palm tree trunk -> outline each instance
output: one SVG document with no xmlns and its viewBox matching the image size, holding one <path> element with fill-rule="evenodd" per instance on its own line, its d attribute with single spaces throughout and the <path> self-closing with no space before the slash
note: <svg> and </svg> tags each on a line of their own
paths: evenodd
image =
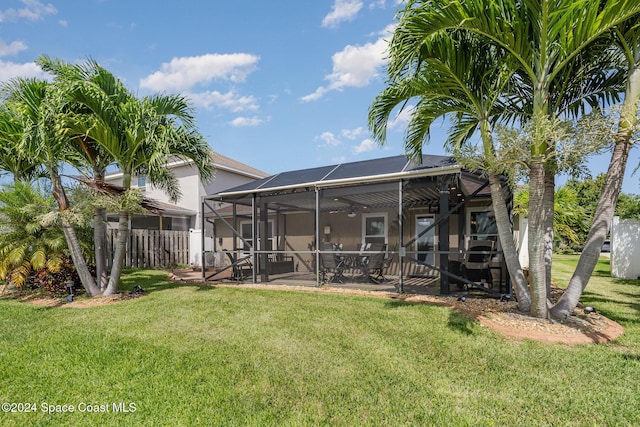
<svg viewBox="0 0 640 427">
<path fill-rule="evenodd" d="M 545 189 L 543 203 L 543 209 L 545 214 L 544 231 L 544 254 L 545 276 L 546 297 L 549 298 L 551 294 L 551 276 L 552 260 L 554 244 L 554 215 L 555 193 L 555 164 L 547 164 L 544 181 Z"/>
<path fill-rule="evenodd" d="M 107 288 L 107 268 L 106 237 L 106 212 L 104 208 L 96 208 L 94 211 L 94 245 L 96 264 L 96 276 L 99 287 L 102 292 Z"/>
<path fill-rule="evenodd" d="M 529 312 L 531 308 L 531 298 L 527 281 L 525 277 L 518 257 L 517 250 L 513 237 L 513 232 L 507 208 L 501 181 L 498 175 L 490 172 L 488 176 L 489 177 L 493 208 L 495 214 L 499 237 L 507 268 L 513 283 L 519 309 L 524 312 Z"/>
<path fill-rule="evenodd" d="M 531 314 L 536 317 L 542 318 L 546 318 L 548 314 L 546 288 L 546 272 L 544 259 L 545 237 L 545 217 L 544 200 L 545 184 L 544 180 L 545 172 L 545 165 L 541 156 L 535 156 L 531 161 L 530 184 L 529 217 L 529 229 L 528 233 L 529 245 L 529 257 L 531 281 L 531 297 L 532 301 L 531 310 Z"/>
<path fill-rule="evenodd" d="M 629 75 L 623 108 L 620 114 L 616 142 L 609 165 L 605 181 L 586 242 L 573 275 L 570 280 L 566 291 L 551 309 L 552 317 L 563 319 L 569 316 L 577 305 L 597 263 L 602 245 L 610 228 L 621 188 L 630 150 L 633 143 L 631 138 L 637 124 L 638 103 L 640 99 L 640 50 L 636 49 L 636 62 Z"/>
<path fill-rule="evenodd" d="M 126 247 L 129 234 L 129 214 L 126 210 L 119 213 L 119 221 L 117 245 L 115 250 L 110 277 L 106 290 L 104 291 L 104 295 L 112 295 L 118 292 L 119 281 L 122 271 L 124 262 L 124 258 L 126 251 Z"/>
<path fill-rule="evenodd" d="M 100 290 L 96 285 L 93 277 L 88 268 L 85 260 L 74 228 L 69 224 L 63 221 L 62 228 L 70 253 L 73 262 L 80 279 L 85 290 L 90 296 L 96 296 L 100 294 Z M 69 207 L 69 202 L 63 187 L 60 176 L 56 173 L 50 172 L 53 188 L 52 192 L 55 199 L 58 204 L 60 212 L 66 211 Z"/>
<path fill-rule="evenodd" d="M 96 268 L 96 280 L 101 292 L 104 292 L 107 286 L 107 268 L 106 237 L 106 209 L 97 207 L 94 210 L 94 216 L 93 220 L 94 228 L 94 248 Z M 104 171 L 96 167 L 94 170 L 94 180 L 99 187 L 104 181 Z"/>
</svg>

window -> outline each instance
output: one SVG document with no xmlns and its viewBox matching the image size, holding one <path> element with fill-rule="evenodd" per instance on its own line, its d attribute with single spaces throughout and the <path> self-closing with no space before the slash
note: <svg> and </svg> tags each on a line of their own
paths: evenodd
<svg viewBox="0 0 640 427">
<path fill-rule="evenodd" d="M 137 187 L 140 188 L 143 192 L 146 188 L 146 176 L 138 176 L 137 179 Z"/>
<path fill-rule="evenodd" d="M 488 208 L 470 208 L 467 212 L 467 228 L 469 236 L 471 240 L 489 240 L 498 241 L 498 232 L 494 212 Z"/>
<path fill-rule="evenodd" d="M 428 230 L 416 240 L 417 259 L 430 265 L 434 265 L 435 261 L 435 255 L 433 252 L 435 248 L 435 227 L 433 227 L 435 220 L 434 215 L 417 214 L 416 217 L 415 228 L 416 236 L 420 235 L 423 231 Z"/>
<path fill-rule="evenodd" d="M 363 243 L 378 243 L 387 244 L 387 214 L 363 214 Z"/>
<path fill-rule="evenodd" d="M 273 221 L 269 221 L 267 227 L 267 247 L 263 249 L 261 247 L 261 240 L 259 235 L 260 231 L 260 224 L 257 224 L 257 229 L 256 231 L 258 235 L 257 244 L 257 250 L 273 250 Z M 248 242 L 252 241 L 252 222 L 242 222 L 240 225 L 241 230 L 241 234 L 244 240 Z M 243 251 L 248 252 L 250 251 L 250 246 L 243 242 Z"/>
</svg>

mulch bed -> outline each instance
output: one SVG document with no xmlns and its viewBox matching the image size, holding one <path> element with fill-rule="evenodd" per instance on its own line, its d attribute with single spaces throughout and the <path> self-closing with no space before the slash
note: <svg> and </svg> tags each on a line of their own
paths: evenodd
<svg viewBox="0 0 640 427">
<path fill-rule="evenodd" d="M 549 343 L 581 344 L 600 343 L 613 341 L 624 332 L 622 326 L 598 313 L 586 313 L 579 307 L 575 309 L 573 314 L 564 320 L 540 319 L 519 311 L 515 301 L 503 301 L 481 294 L 465 293 L 463 298 L 452 296 L 405 294 L 327 287 L 318 288 L 303 286 L 273 285 L 265 284 L 218 284 L 210 286 L 222 286 L 263 289 L 272 289 L 293 291 L 334 293 L 384 298 L 414 303 L 425 303 L 449 306 L 474 318 L 482 325 L 490 328 L 501 334 L 516 340 L 529 339 Z M 12 296 L 16 299 L 41 306 L 54 307 L 82 308 L 108 304 L 143 296 L 123 293 L 107 297 L 79 298 L 68 304 L 65 299 L 30 295 Z M 552 290 L 552 299 L 557 298 L 562 291 L 556 289 Z"/>
</svg>

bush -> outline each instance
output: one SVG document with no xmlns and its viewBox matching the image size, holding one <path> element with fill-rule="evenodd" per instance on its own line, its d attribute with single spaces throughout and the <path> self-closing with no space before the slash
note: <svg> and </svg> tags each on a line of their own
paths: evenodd
<svg viewBox="0 0 640 427">
<path fill-rule="evenodd" d="M 67 282 L 71 280 L 74 284 L 73 293 L 77 295 L 84 293 L 84 289 L 82 285 L 79 277 L 71 261 L 67 260 L 57 272 L 53 272 L 46 269 L 39 270 L 30 275 L 22 289 L 29 289 L 35 291 L 40 290 L 54 297 L 61 297 L 68 295 L 68 290 L 66 286 Z"/>
</svg>

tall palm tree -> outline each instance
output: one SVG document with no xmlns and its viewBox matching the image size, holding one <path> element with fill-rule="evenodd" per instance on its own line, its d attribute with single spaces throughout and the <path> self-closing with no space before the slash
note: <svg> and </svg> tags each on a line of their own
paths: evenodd
<svg viewBox="0 0 640 427">
<path fill-rule="evenodd" d="M 514 280 L 516 294 L 520 309 L 526 311 L 530 310 L 530 301 L 525 278 L 517 256 L 516 246 L 510 231 L 510 221 L 500 175 L 508 170 L 504 164 L 498 161 L 492 133 L 492 124 L 518 112 L 514 109 L 508 111 L 505 100 L 512 94 L 516 69 L 503 50 L 487 44 L 462 32 L 444 36 L 438 35 L 423 40 L 412 64 L 406 64 L 406 56 L 396 54 L 399 48 L 403 46 L 406 33 L 400 29 L 394 36 L 391 43 L 388 70 L 390 78 L 389 86 L 376 98 L 369 111 L 369 124 L 377 141 L 383 144 L 386 140 L 386 127 L 392 113 L 398 106 L 402 107 L 411 99 L 416 99 L 416 106 L 412 111 L 404 147 L 417 159 L 421 158 L 423 143 L 428 142 L 432 123 L 439 118 L 449 118 L 452 123 L 445 145 L 454 151 L 460 149 L 478 131 L 481 137 L 483 162 L 479 166 L 487 172 L 490 183 L 493 206 L 505 259 Z"/>
<path fill-rule="evenodd" d="M 557 113 L 553 110 L 554 90 L 563 87 L 563 81 L 576 67 L 576 59 L 592 45 L 617 27 L 640 13 L 640 3 L 628 0 L 605 0 L 598 2 L 587 0 L 528 1 L 518 2 L 499 0 L 489 3 L 479 0 L 426 1 L 410 0 L 399 15 L 400 23 L 393 35 L 403 42 L 392 45 L 391 56 L 399 58 L 398 67 L 406 69 L 419 58 L 423 42 L 433 36 L 462 31 L 470 33 L 505 51 L 511 60 L 516 63 L 523 82 L 531 88 L 531 114 L 533 121 L 552 117 Z M 547 318 L 547 265 L 550 261 L 545 243 L 546 231 L 552 229 L 553 194 L 554 144 L 543 131 L 533 135 L 529 162 L 530 174 L 529 258 L 532 281 L 532 314 Z"/>
<path fill-rule="evenodd" d="M 619 115 L 617 131 L 614 137 L 614 148 L 612 152 L 603 188 L 581 256 L 565 292 L 551 310 L 553 316 L 559 318 L 567 318 L 577 305 L 598 260 L 600 250 L 610 228 L 620 192 L 629 154 L 633 144 L 632 136 L 637 131 L 638 119 L 638 102 L 640 102 L 640 29 L 637 21 L 631 21 L 614 28 L 612 36 L 614 44 L 623 55 L 625 60 L 626 82 L 623 105 Z"/>
<path fill-rule="evenodd" d="M 71 132 L 72 148 L 78 152 L 82 159 L 81 164 L 77 165 L 78 169 L 85 174 L 96 188 L 101 188 L 104 184 L 104 179 L 107 167 L 115 161 L 104 148 L 88 135 L 92 131 L 99 125 L 91 110 L 83 105 L 83 100 L 90 99 L 95 96 L 108 96 L 115 105 L 119 104 L 133 96 L 114 75 L 101 67 L 92 59 L 76 64 L 72 64 L 46 56 L 41 56 L 37 61 L 41 68 L 55 76 L 55 84 L 69 100 L 67 123 Z M 105 290 L 108 282 L 107 265 L 106 210 L 100 206 L 95 206 L 93 218 L 93 234 L 96 268 L 96 278 L 101 291 Z"/>
<path fill-rule="evenodd" d="M 70 254 L 83 285 L 87 293 L 92 296 L 98 295 L 100 292 L 88 268 L 76 233 L 68 214 L 70 206 L 62 181 L 60 170 L 65 161 L 73 162 L 72 155 L 68 149 L 68 130 L 63 119 L 64 101 L 60 93 L 46 81 L 34 79 L 16 78 L 3 85 L 1 91 L 3 96 L 20 116 L 20 121 L 22 138 L 20 142 L 19 151 L 24 153 L 35 162 L 42 165 L 47 171 L 52 185 L 52 193 L 62 217 L 62 228 Z"/>
<path fill-rule="evenodd" d="M 88 110 L 88 114 L 70 126 L 83 136 L 82 141 L 90 141 L 118 166 L 123 174 L 123 188 L 130 191 L 132 176 L 137 175 L 146 175 L 152 184 L 166 191 L 172 200 L 177 200 L 180 195 L 175 176 L 166 166 L 171 156 L 191 160 L 204 180 L 210 179 L 213 172 L 210 148 L 196 129 L 193 112 L 185 97 L 174 95 L 156 95 L 139 99 L 129 92 L 116 77 L 92 60 L 74 66 L 43 56 L 38 60 L 45 70 L 51 71 L 61 79 L 72 83 L 70 92 L 72 100 Z M 108 283 L 104 293 L 108 295 L 116 292 L 122 268 L 129 231 L 130 209 L 124 207 L 119 213 L 118 239 Z"/>
</svg>

